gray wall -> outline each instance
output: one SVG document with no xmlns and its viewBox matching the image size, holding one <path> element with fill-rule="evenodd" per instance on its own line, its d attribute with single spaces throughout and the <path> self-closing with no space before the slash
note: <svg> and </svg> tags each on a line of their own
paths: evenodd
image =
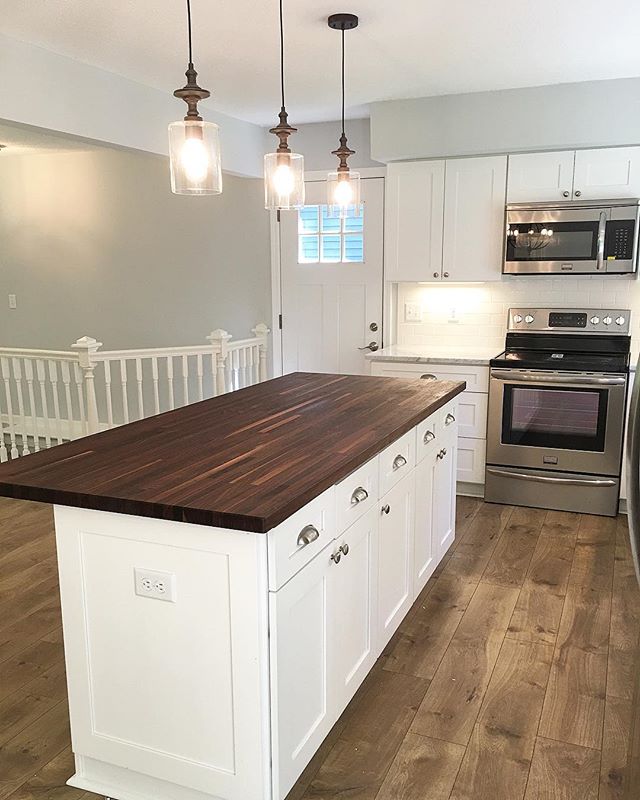
<svg viewBox="0 0 640 800">
<path fill-rule="evenodd" d="M 568 149 L 604 146 L 632 145 L 640 143 L 640 77 L 616 80 L 596 81 L 490 92 L 483 92 L 374 103 L 371 107 L 371 156 L 384 162 L 401 160 L 538 150 Z"/>
<path fill-rule="evenodd" d="M 160 156 L 105 148 L 79 152 L 47 152 L 11 156 L 7 150 L 0 157 L 0 346 L 65 348 L 82 335 L 94 336 L 104 343 L 104 349 L 202 343 L 213 328 L 224 327 L 236 338 L 251 336 L 250 329 L 259 321 L 270 322 L 269 217 L 263 206 L 262 181 L 225 175 L 222 196 L 198 198 L 175 196 L 170 191 L 167 159 Z M 8 293 L 17 294 L 17 310 L 8 310 Z"/>
<path fill-rule="evenodd" d="M 306 171 L 335 169 L 337 165 L 337 158 L 330 153 L 339 147 L 341 122 L 334 122 L 314 123 L 299 125 L 297 133 L 291 138 L 290 144 L 295 151 L 304 154 Z M 348 161 L 353 168 L 381 166 L 379 162 L 372 160 L 370 142 L 370 128 L 368 119 L 346 120 L 346 130 L 349 146 L 357 152 Z"/>
</svg>

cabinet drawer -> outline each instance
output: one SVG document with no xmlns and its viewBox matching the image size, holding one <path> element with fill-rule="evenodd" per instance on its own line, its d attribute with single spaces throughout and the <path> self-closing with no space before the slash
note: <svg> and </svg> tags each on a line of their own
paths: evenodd
<svg viewBox="0 0 640 800">
<path fill-rule="evenodd" d="M 487 394 L 468 392 L 464 392 L 458 399 L 457 419 L 459 424 L 459 436 L 476 439 L 486 439 L 488 396 Z"/>
<path fill-rule="evenodd" d="M 466 381 L 466 391 L 488 393 L 489 375 L 489 366 L 478 366 L 458 364 L 423 364 L 396 362 L 379 362 L 373 361 L 371 365 L 371 374 L 392 377 L 397 377 L 409 379 L 416 378 L 422 378 L 426 380 L 439 380 Z"/>
<path fill-rule="evenodd" d="M 458 437 L 457 481 L 480 484 L 484 483 L 485 476 L 486 440 Z"/>
<path fill-rule="evenodd" d="M 268 555 L 269 591 L 276 591 L 282 586 L 328 544 L 336 537 L 335 487 L 331 487 L 268 533 Z"/>
<path fill-rule="evenodd" d="M 415 429 L 412 429 L 401 437 L 388 447 L 378 456 L 379 464 L 379 495 L 383 495 L 409 473 L 415 465 Z"/>
<path fill-rule="evenodd" d="M 377 505 L 378 493 L 378 457 L 375 457 L 352 473 L 335 486 L 337 529 L 340 534 L 370 509 Z"/>
</svg>

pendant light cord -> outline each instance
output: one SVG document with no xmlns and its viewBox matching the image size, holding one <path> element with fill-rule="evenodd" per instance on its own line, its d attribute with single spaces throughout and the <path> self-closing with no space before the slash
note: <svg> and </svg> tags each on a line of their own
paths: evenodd
<svg viewBox="0 0 640 800">
<path fill-rule="evenodd" d="M 341 33 L 342 35 L 342 48 L 341 71 L 341 80 L 342 102 L 341 121 L 342 119 L 342 136 L 345 136 L 345 31 L 343 26 Z"/>
<path fill-rule="evenodd" d="M 189 60 L 189 65 L 192 66 L 193 64 L 192 49 L 192 34 L 191 11 L 190 0 L 186 0 L 187 11 L 188 29 L 188 38 Z"/>
<path fill-rule="evenodd" d="M 279 0 L 280 37 L 280 56 L 281 102 L 282 109 L 285 109 L 285 88 L 284 65 L 284 35 L 283 12 L 283 0 Z"/>
</svg>

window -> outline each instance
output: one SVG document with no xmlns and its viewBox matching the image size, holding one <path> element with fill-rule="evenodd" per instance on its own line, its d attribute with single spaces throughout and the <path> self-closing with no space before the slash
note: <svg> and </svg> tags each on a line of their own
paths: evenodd
<svg viewBox="0 0 640 800">
<path fill-rule="evenodd" d="M 343 219 L 330 217 L 327 205 L 311 205 L 302 207 L 298 216 L 298 263 L 364 263 L 364 236 L 363 232 L 364 214 L 364 206 L 361 205 L 360 216 Z"/>
</svg>

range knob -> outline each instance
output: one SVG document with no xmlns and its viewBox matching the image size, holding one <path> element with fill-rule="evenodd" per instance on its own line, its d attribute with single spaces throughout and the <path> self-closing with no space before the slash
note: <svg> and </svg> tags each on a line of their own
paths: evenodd
<svg viewBox="0 0 640 800">
<path fill-rule="evenodd" d="M 599 324 L 600 320 L 601 319 L 597 316 L 592 316 L 590 319 L 590 323 L 594 325 L 595 325 Z"/>
<path fill-rule="evenodd" d="M 609 325 L 612 323 L 612 319 L 611 316 L 605 316 L 602 321 L 605 325 Z"/>
<path fill-rule="evenodd" d="M 520 314 L 516 314 L 513 318 L 514 322 L 518 324 L 522 322 L 523 318 Z"/>
<path fill-rule="evenodd" d="M 625 321 L 625 317 L 621 316 L 618 316 L 615 321 L 617 325 L 621 326 L 624 325 Z"/>
<path fill-rule="evenodd" d="M 534 319 L 535 318 L 531 315 L 529 314 L 525 316 L 525 322 L 529 324 L 533 323 Z"/>
</svg>

